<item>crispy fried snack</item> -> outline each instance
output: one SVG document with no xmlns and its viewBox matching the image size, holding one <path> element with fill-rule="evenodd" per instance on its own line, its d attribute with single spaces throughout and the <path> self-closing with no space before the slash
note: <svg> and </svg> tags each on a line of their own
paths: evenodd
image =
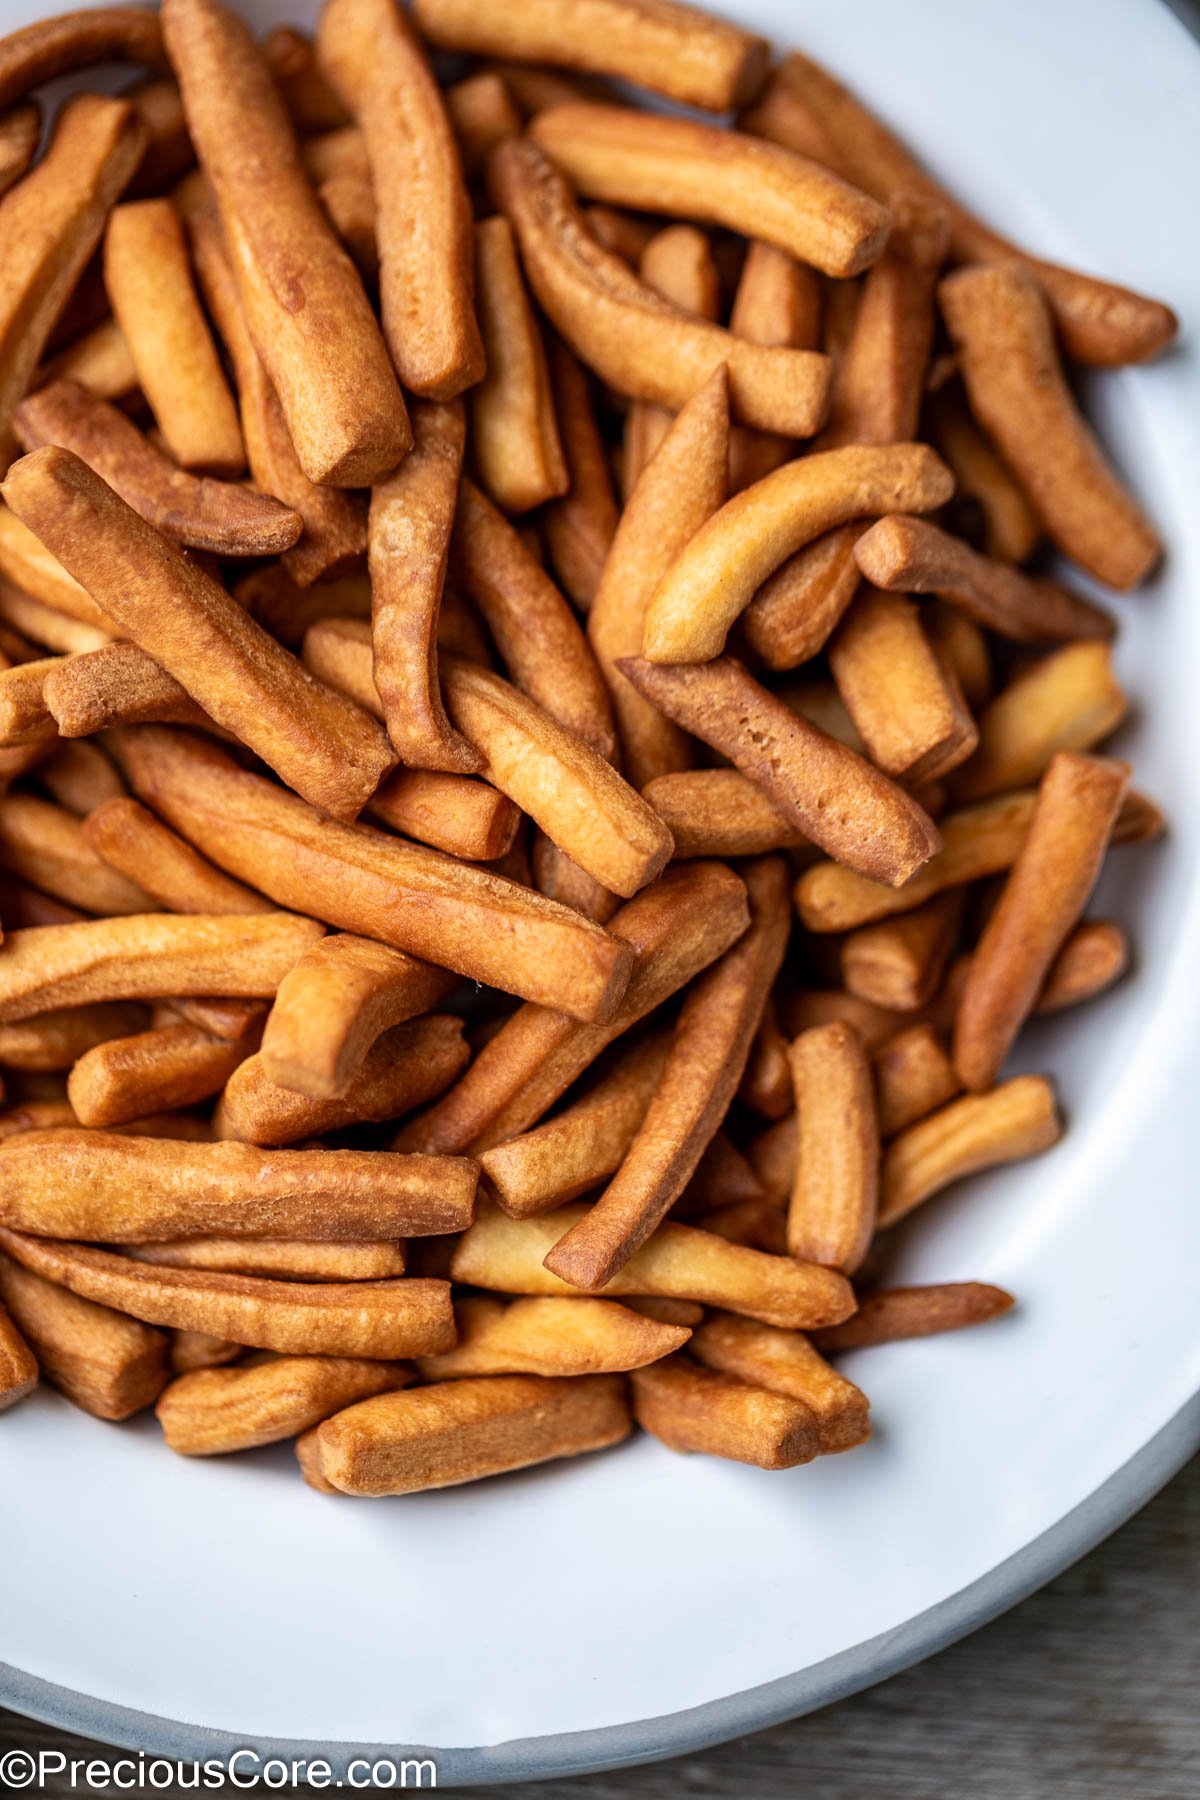
<svg viewBox="0 0 1200 1800">
<path fill-rule="evenodd" d="M 614 1014 L 603 1024 L 584 1024 L 546 1007 L 527 1006 L 519 1010 L 482 1048 L 465 1076 L 436 1107 L 404 1128 L 396 1141 L 398 1148 L 483 1151 L 532 1127 L 603 1050 L 715 960 L 748 928 L 749 916 L 744 883 L 721 864 L 697 863 L 669 873 L 618 911 L 610 921 L 614 935 L 629 946 L 636 956 L 624 997 Z"/>
<path fill-rule="evenodd" d="M 100 239 L 108 211 L 136 167 L 145 143 L 145 132 L 134 107 L 126 101 L 88 94 L 73 97 L 60 110 L 44 160 L 0 200 L 0 430 L 7 432 L 14 409 L 28 389 L 55 322 Z"/>
<path fill-rule="evenodd" d="M 521 132 L 522 119 L 515 100 L 502 76 L 494 70 L 484 70 L 459 80 L 444 90 L 443 98 L 458 144 L 464 172 L 469 179 L 482 175 L 490 151 L 506 137 Z"/>
<path fill-rule="evenodd" d="M 166 62 L 158 16 L 141 6 L 89 8 L 41 19 L 6 36 L 0 49 L 0 110 L 7 110 L 29 92 L 73 71 L 99 63 L 126 61 L 162 67 Z"/>
<path fill-rule="evenodd" d="M 35 372 L 31 385 L 33 392 L 46 383 L 70 380 L 100 400 L 125 399 L 137 389 L 137 374 L 127 345 L 115 321 L 110 317 L 74 341 Z"/>
<path fill-rule="evenodd" d="M 578 1298 L 528 1297 L 507 1302 L 480 1295 L 463 1297 L 455 1306 L 459 1342 L 452 1350 L 419 1360 L 419 1371 L 425 1380 L 528 1373 L 545 1376 L 579 1376 L 619 1372 L 641 1367 L 680 1348 L 692 1334 L 688 1328 L 652 1320 L 612 1301 Z"/>
<path fill-rule="evenodd" d="M 526 512 L 566 493 L 570 480 L 558 432 L 545 347 L 521 275 L 512 228 L 501 214 L 477 222 L 474 243 L 478 307 L 487 364 L 485 377 L 472 391 L 470 402 L 473 450 L 481 484 L 496 504 L 509 514 Z"/>
<path fill-rule="evenodd" d="M 631 1373 L 634 1419 L 648 1432 L 675 1451 L 706 1453 L 768 1469 L 789 1469 L 812 1460 L 820 1452 L 820 1424 L 808 1402 L 697 1365 L 684 1355 L 678 1355 Z"/>
<path fill-rule="evenodd" d="M 956 800 L 975 801 L 1038 781 L 1059 751 L 1083 752 L 1093 748 L 1117 728 L 1127 711 L 1127 700 L 1113 670 L 1111 650 L 1106 643 L 1086 642 L 1064 646 L 1022 668 L 981 713 L 979 720 L 980 744 L 969 764 L 958 771 L 953 785 Z"/>
<path fill-rule="evenodd" d="M 941 838 L 927 814 L 906 792 L 864 760 L 798 716 L 756 682 L 736 659 L 725 657 L 699 665 L 662 666 L 639 658 L 619 658 L 618 666 L 643 694 L 687 729 L 730 759 L 765 791 L 799 831 L 851 870 L 898 888 L 937 851 Z"/>
<path fill-rule="evenodd" d="M 536 63 L 619 76 L 686 103 L 718 112 L 746 103 L 761 86 L 768 55 L 767 41 L 676 0 L 532 0 L 518 11 L 492 0 L 481 6 L 470 0 L 421 0 L 415 10 L 421 32 L 434 46 L 511 59 L 515 64 Z M 530 83 L 517 91 L 521 105 L 536 111 L 541 107 L 531 77 L 555 81 L 554 98 L 577 97 L 569 85 L 529 70 Z"/>
<path fill-rule="evenodd" d="M 16 791 L 0 795 L 0 864 L 54 897 L 84 908 L 115 916 L 154 912 L 155 902 L 144 889 L 104 863 L 87 842 L 80 820 L 64 809 L 27 793 Z"/>
<path fill-rule="evenodd" d="M 129 1256 L 154 1265 L 318 1282 L 366 1281 L 396 1277 L 405 1273 L 405 1247 L 399 1242 L 350 1240 L 333 1243 L 319 1240 L 286 1240 L 251 1237 L 225 1237 L 208 1235 L 167 1242 L 144 1243 L 128 1247 Z"/>
<path fill-rule="evenodd" d="M 31 1019 L 0 1026 L 0 1064 L 9 1069 L 42 1072 L 66 1070 L 98 1045 L 141 1029 L 147 1022 L 146 1010 L 138 1005 L 111 1003 L 63 1008 Z"/>
<path fill-rule="evenodd" d="M 916 1024 L 898 1033 L 875 1049 L 873 1061 L 880 1134 L 886 1139 L 948 1102 L 959 1090 L 958 1077 L 939 1036 L 928 1024 Z"/>
<path fill-rule="evenodd" d="M 542 513 L 543 534 L 557 578 L 576 607 L 585 612 L 592 606 L 618 525 L 618 510 L 604 444 L 597 425 L 588 376 L 574 355 L 556 335 L 552 335 L 548 348 L 553 404 L 568 475 L 568 491 Z"/>
<path fill-rule="evenodd" d="M 150 1323 L 188 1330 L 288 1354 L 319 1354 L 389 1360 L 448 1349 L 455 1340 L 449 1283 L 418 1279 L 316 1284 L 152 1267 L 111 1252 L 25 1235 L 0 1227 L 0 1248 L 23 1267 L 73 1293 Z"/>
<path fill-rule="evenodd" d="M 956 679 L 926 631 L 917 606 L 898 595 L 863 586 L 828 648 L 829 665 L 840 695 L 876 767 L 912 786 L 939 780 L 966 761 L 978 746 L 978 731 Z"/>
<path fill-rule="evenodd" d="M 403 385 L 422 397 L 448 401 L 479 380 L 484 371 L 484 352 L 473 307 L 471 214 L 455 133 L 420 42 L 395 0 L 325 0 L 319 23 L 317 49 L 322 70 L 363 133 L 375 196 L 383 325 L 388 346 Z"/>
<path fill-rule="evenodd" d="M 729 627 L 772 573 L 801 546 L 848 519 L 890 510 L 929 511 L 944 503 L 953 489 L 949 471 L 925 445 L 897 444 L 883 447 L 857 446 L 831 450 L 792 461 L 732 498 L 703 525 L 659 581 L 645 620 L 644 653 L 653 662 L 704 662 L 721 654 Z"/>
<path fill-rule="evenodd" d="M 328 1419 L 317 1431 L 320 1473 L 335 1491 L 372 1496 L 415 1492 L 454 1485 L 552 1459 L 606 1447 L 626 1437 L 631 1427 L 623 1383 L 618 1376 L 598 1375 L 556 1380 L 526 1374 L 484 1379 L 443 1382 L 362 1402 Z"/>
<path fill-rule="evenodd" d="M 956 349 L 971 408 L 1025 488 L 1050 538 L 1097 579 L 1123 590 L 1139 585 L 1159 559 L 1162 549 L 1151 523 L 1113 470 L 1077 406 L 1062 373 L 1049 309 L 1033 276 L 1013 262 L 962 269 L 941 282 L 939 294 L 943 315 Z"/>
<path fill-rule="evenodd" d="M 0 196 L 7 192 L 29 169 L 37 150 L 41 133 L 41 110 L 35 102 L 13 107 L 0 118 Z"/>
<path fill-rule="evenodd" d="M 168 1447 L 183 1455 L 223 1454 L 286 1440 L 312 1428 L 350 1404 L 405 1386 L 412 1374 L 401 1365 L 363 1359 L 316 1356 L 272 1356 L 252 1357 L 236 1368 L 202 1368 L 171 1381 L 154 1408 Z"/>
<path fill-rule="evenodd" d="M 137 874 L 143 887 L 168 911 L 185 914 L 244 915 L 270 913 L 276 910 L 268 899 L 218 871 L 144 806 L 125 794 L 100 806 L 85 818 L 81 827 L 84 841 L 110 866 L 131 879 Z"/>
<path fill-rule="evenodd" d="M 0 1254 L 0 1299 L 35 1355 L 43 1377 L 77 1406 L 97 1417 L 112 1420 L 125 1419 L 153 1403 L 169 1378 L 166 1334 L 104 1306 L 79 1297 Z"/>
<path fill-rule="evenodd" d="M 478 772 L 482 759 L 451 726 L 445 714 L 438 684 L 438 626 L 465 441 L 465 420 L 462 404 L 420 403 L 412 411 L 413 449 L 396 470 L 376 484 L 371 495 L 368 554 L 371 583 L 373 678 L 390 738 L 398 754 L 409 766 L 467 774 Z"/>
<path fill-rule="evenodd" d="M 1174 336 L 1178 322 L 1168 307 L 1118 286 L 1026 256 L 957 203 L 919 165 L 900 141 L 828 72 L 798 52 L 788 55 L 742 126 L 822 161 L 887 202 L 898 189 L 926 196 L 946 209 L 950 222 L 950 253 L 955 262 L 986 263 L 1018 258 L 1046 293 L 1069 353 L 1082 361 L 1106 365 L 1141 361 L 1163 348 Z"/>
<path fill-rule="evenodd" d="M 339 247 L 304 174 L 291 124 L 268 67 L 245 25 L 216 0 L 167 0 L 162 13 L 167 48 L 182 91 L 189 132 L 217 200 L 250 336 L 277 392 L 301 466 L 311 482 L 363 487 L 397 464 L 412 442 L 395 372 L 357 273 L 345 251 Z"/>
<path fill-rule="evenodd" d="M 631 948 L 591 922 L 510 881 L 361 826 L 352 828 L 324 819 L 298 798 L 243 770 L 215 746 L 183 734 L 143 727 L 122 734 L 122 757 L 134 788 L 184 835 L 231 873 L 256 881 L 276 899 L 284 892 L 337 927 L 372 937 L 459 973 L 586 1018 L 601 1018 L 615 1011 L 629 979 Z"/>
<path fill-rule="evenodd" d="M 530 127 L 531 135 L 582 196 L 650 212 L 702 220 L 769 243 L 833 277 L 853 277 L 876 261 L 884 247 L 891 222 L 889 210 L 813 161 L 773 144 L 706 123 L 601 104 L 570 104 L 540 112 Z"/>
<path fill-rule="evenodd" d="M 689 224 L 672 224 L 656 232 L 644 246 L 636 264 L 640 279 L 664 300 L 686 313 L 714 323 L 719 319 L 722 308 L 721 280 L 710 239 L 704 230 Z M 675 414 L 670 409 L 646 400 L 632 400 L 627 407 L 620 456 L 621 489 L 626 498 L 632 493 L 641 473 L 668 432 Z"/>
<path fill-rule="evenodd" d="M 803 1329 L 848 1317 L 855 1305 L 849 1284 L 840 1273 L 732 1244 L 707 1231 L 667 1221 L 602 1289 L 607 1298 L 644 1294 L 695 1300 L 786 1327 Z M 543 1259 L 560 1234 L 580 1222 L 587 1214 L 586 1206 L 571 1204 L 543 1217 L 514 1221 L 482 1201 L 473 1224 L 459 1239 L 451 1262 L 453 1280 L 513 1294 L 570 1295 L 579 1291 L 547 1270 Z"/>
<path fill-rule="evenodd" d="M 0 1412 L 6 1410 L 33 1391 L 39 1381 L 38 1362 L 5 1308 L 0 1302 Z M 0 1272 L 0 1285 L 4 1278 Z"/>
<path fill-rule="evenodd" d="M 354 818 L 395 759 L 380 727 L 353 704 L 319 684 L 209 576 L 138 515 L 72 452 L 48 447 L 24 457 L 10 469 L 2 489 L 6 501 L 91 590 L 95 590 L 129 634 L 216 720 L 254 749 L 305 797 L 340 818 Z"/>
<path fill-rule="evenodd" d="M 1027 576 L 1003 562 L 985 557 L 927 520 L 896 516 L 882 518 L 857 540 L 853 551 L 859 571 L 878 587 L 890 591 L 939 594 L 977 624 L 1017 642 L 1039 644 L 1113 636 L 1115 625 L 1109 613 L 1047 578 Z"/>
<path fill-rule="evenodd" d="M 241 1062 L 252 1053 L 254 1038 L 226 1041 L 184 1022 L 121 1037 L 113 1037 L 83 1051 L 71 1070 L 67 1086 L 68 1098 L 81 1125 L 96 1128 L 113 1127 L 157 1113 L 194 1105 L 218 1094 Z"/>
<path fill-rule="evenodd" d="M 852 996 L 896 1012 L 915 1012 L 928 1003 L 937 991 L 958 937 L 962 914 L 962 896 L 959 890 L 949 890 L 911 911 L 858 929 L 843 938 L 840 959 L 843 982 Z"/>
<path fill-rule="evenodd" d="M 812 1335 L 821 1349 L 834 1352 L 920 1337 L 983 1323 L 1007 1313 L 1015 1303 L 1012 1295 L 1000 1288 L 976 1281 L 925 1286 L 880 1289 L 863 1295 L 856 1315 L 839 1325 L 820 1329 Z"/>
<path fill-rule="evenodd" d="M 269 997 L 300 954 L 324 933 L 323 925 L 279 912 L 252 918 L 176 917 L 153 914 L 48 926 L 8 933 L 0 953 L 0 1022 L 27 1019 L 64 1006 L 107 1001 L 214 994 Z"/>
<path fill-rule="evenodd" d="M 54 443 L 74 452 L 148 522 L 181 545 L 231 557 L 278 555 L 294 546 L 304 526 L 300 515 L 270 496 L 235 484 L 190 475 L 157 449 L 123 412 L 71 381 L 58 379 L 27 397 L 17 409 L 13 425 L 23 449 L 30 450 Z"/>
<path fill-rule="evenodd" d="M 971 961 L 955 1020 L 954 1064 L 965 1086 L 977 1093 L 992 1086 L 1022 1024 L 1032 1010 L 1052 964 L 1087 903 L 1098 876 L 1129 778 L 1128 764 L 1072 752 L 1058 752 L 1041 782 L 1027 833 L 997 905 L 989 917 Z"/>
<path fill-rule="evenodd" d="M 194 286 L 182 223 L 171 199 L 151 199 L 118 205 L 110 214 L 104 240 L 104 281 L 113 312 L 132 357 L 141 387 L 174 460 L 186 469 L 218 476 L 237 476 L 246 464 L 237 412 Z"/>
<path fill-rule="evenodd" d="M 801 1032 L 788 1052 L 797 1109 L 797 1151 L 788 1216 L 787 1241 L 789 1254 L 802 1261 L 818 1262 L 853 1274 L 863 1261 L 874 1233 L 878 1201 L 879 1131 L 870 1068 L 861 1038 L 848 1024 L 833 1022 Z"/>
<path fill-rule="evenodd" d="M 664 774 L 646 783 L 642 794 L 672 832 L 675 858 L 754 856 L 777 850 L 803 847 L 809 840 L 761 787 L 734 768 L 719 768 Z"/>
<path fill-rule="evenodd" d="M 942 389 L 926 399 L 926 422 L 933 444 L 955 474 L 957 499 L 974 503 L 982 515 L 982 551 L 988 556 L 1013 565 L 1025 563 L 1041 538 L 1041 527 L 1029 499 L 997 451 L 973 421 L 959 386 Z"/>
<path fill-rule="evenodd" d="M 221 730 L 183 687 L 135 643 L 105 641 L 101 645 L 72 651 L 47 672 L 43 684 L 43 698 L 64 739 L 82 738 L 126 723 L 169 722 L 192 725 L 216 733 Z"/>
<path fill-rule="evenodd" d="M 749 930 L 689 990 L 678 1019 L 671 1051 L 653 1096 L 615 1178 L 580 1222 L 567 1231 L 546 1257 L 546 1267 L 576 1287 L 596 1288 L 610 1281 L 646 1243 L 688 1183 L 736 1094 L 767 997 L 781 966 L 790 929 L 786 864 L 778 858 L 751 864 L 743 870 L 752 913 Z"/>
<path fill-rule="evenodd" d="M 496 202 L 514 226 L 529 284 L 551 322 L 582 360 L 619 392 L 680 410 L 720 363 L 728 365 L 732 406 L 744 424 L 800 437 L 810 435 L 819 424 L 827 396 L 828 362 L 819 353 L 756 345 L 715 325 L 686 316 L 661 298 L 590 235 L 564 181 L 534 142 L 524 138 L 503 141 L 489 159 L 489 176 Z"/>
<path fill-rule="evenodd" d="M 854 1447 L 870 1437 L 869 1403 L 864 1392 L 832 1368 L 805 1334 L 785 1331 L 731 1314 L 713 1312 L 692 1335 L 688 1353 L 710 1369 L 801 1402 L 817 1416 L 820 1454 L 834 1454 Z"/>
<path fill-rule="evenodd" d="M 941 1188 L 967 1175 L 1041 1152 L 1057 1141 L 1062 1131 L 1051 1083 L 1041 1076 L 1019 1076 L 985 1094 L 963 1096 L 905 1129 L 892 1139 L 884 1155 L 879 1226 L 893 1225 Z"/>
<path fill-rule="evenodd" d="M 468 862 L 495 862 L 510 852 L 522 821 L 522 813 L 514 803 L 485 782 L 454 774 L 402 768 L 386 779 L 369 804 L 367 812 L 397 832 Z"/>
</svg>

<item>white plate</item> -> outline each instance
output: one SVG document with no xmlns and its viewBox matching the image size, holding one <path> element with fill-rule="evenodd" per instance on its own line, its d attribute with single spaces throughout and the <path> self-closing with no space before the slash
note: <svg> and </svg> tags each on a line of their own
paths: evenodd
<svg viewBox="0 0 1200 1800">
<path fill-rule="evenodd" d="M 1188 342 L 1153 367 L 1089 382 L 1097 418 L 1172 549 L 1166 574 L 1121 610 L 1120 670 L 1138 705 L 1119 743 L 1173 821 L 1161 847 L 1116 853 L 1098 905 L 1130 924 L 1139 971 L 1103 1004 L 1030 1033 L 1025 1063 L 1058 1072 L 1072 1130 L 1051 1155 L 971 1184 L 929 1206 L 908 1233 L 903 1272 L 914 1279 L 983 1278 L 1014 1289 L 1020 1311 L 979 1332 L 863 1353 L 847 1366 L 871 1393 L 878 1434 L 866 1449 L 781 1476 L 671 1454 L 646 1438 L 608 1454 L 460 1490 L 371 1505 L 322 1500 L 304 1488 L 286 1449 L 200 1464 L 169 1455 L 151 1419 L 114 1429 L 46 1394 L 15 1410 L 0 1427 L 0 1539 L 7 1551 L 0 1614 L 0 1701 L 102 1738 L 184 1755 L 271 1741 L 344 1760 L 363 1746 L 440 1746 L 442 1783 L 578 1770 L 680 1751 L 813 1707 L 878 1678 L 979 1623 L 1081 1553 L 1151 1493 L 1200 1438 L 1200 1325 L 1194 1299 L 1200 1256 L 1195 1085 L 1200 985 L 1200 792 L 1194 776 L 1200 665 L 1200 371 Z M 827 59 L 987 215 L 1033 247 L 1171 298 L 1192 325 L 1200 314 L 1200 62 L 1181 22 L 1153 0 L 1043 0 L 1035 9 L 950 0 L 841 0 L 836 7 L 753 0 L 737 16 Z M 2 0 L 4 30 L 29 17 L 23 0 Z M 255 14 L 265 24 L 293 11 L 276 0 Z"/>
</svg>

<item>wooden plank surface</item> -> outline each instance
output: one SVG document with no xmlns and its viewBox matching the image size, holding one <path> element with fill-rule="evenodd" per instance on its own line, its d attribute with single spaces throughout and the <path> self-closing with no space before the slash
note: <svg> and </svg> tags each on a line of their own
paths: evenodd
<svg viewBox="0 0 1200 1800">
<path fill-rule="evenodd" d="M 692 1795 L 717 1800 L 791 1800 L 802 1793 L 816 1800 L 1200 1800 L 1200 1463 L 1198 1458 L 1132 1522 L 1074 1569 L 983 1631 L 891 1681 L 803 1720 L 691 1757 L 610 1775 L 481 1790 L 501 1800 L 631 1800 Z M 84 1742 L 0 1711 L 0 1749 L 52 1747 L 86 1755 Z"/>
</svg>

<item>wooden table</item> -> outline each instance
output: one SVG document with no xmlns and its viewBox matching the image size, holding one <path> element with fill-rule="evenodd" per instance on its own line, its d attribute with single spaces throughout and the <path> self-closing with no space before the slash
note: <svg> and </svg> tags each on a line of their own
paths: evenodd
<svg viewBox="0 0 1200 1800">
<path fill-rule="evenodd" d="M 1200 1463 L 1198 1458 L 1132 1522 L 1067 1574 L 983 1631 L 879 1687 L 802 1720 L 692 1757 L 615 1774 L 486 1790 L 447 1790 L 546 1800 L 614 1800 L 625 1797 L 705 1795 L 740 1800 L 786 1800 L 805 1793 L 815 1800 L 1200 1800 Z M 50 1746 L 86 1755 L 82 1741 L 0 1712 L 0 1748 Z"/>
</svg>

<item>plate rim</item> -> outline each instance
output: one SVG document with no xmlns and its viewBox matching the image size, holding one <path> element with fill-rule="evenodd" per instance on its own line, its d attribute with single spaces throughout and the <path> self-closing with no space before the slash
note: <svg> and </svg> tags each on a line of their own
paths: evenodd
<svg viewBox="0 0 1200 1800">
<path fill-rule="evenodd" d="M 251 1749 L 264 1761 L 328 1763 L 340 1786 L 353 1760 L 432 1760 L 438 1785 L 478 1786 L 569 1777 L 670 1760 L 796 1719 L 870 1688 L 946 1649 L 1020 1603 L 1094 1549 L 1152 1499 L 1200 1450 L 1200 1391 L 1110 1477 L 1054 1524 L 972 1583 L 894 1628 L 790 1675 L 668 1714 L 586 1730 L 524 1737 L 489 1746 L 448 1747 L 262 1737 L 228 1732 L 149 1713 L 78 1692 L 0 1661 L 0 1704 L 22 1717 L 101 1743 L 171 1762 L 225 1761 L 237 1750 Z M 1200 49 L 1200 0 L 1156 0 L 1176 17 Z"/>
</svg>

